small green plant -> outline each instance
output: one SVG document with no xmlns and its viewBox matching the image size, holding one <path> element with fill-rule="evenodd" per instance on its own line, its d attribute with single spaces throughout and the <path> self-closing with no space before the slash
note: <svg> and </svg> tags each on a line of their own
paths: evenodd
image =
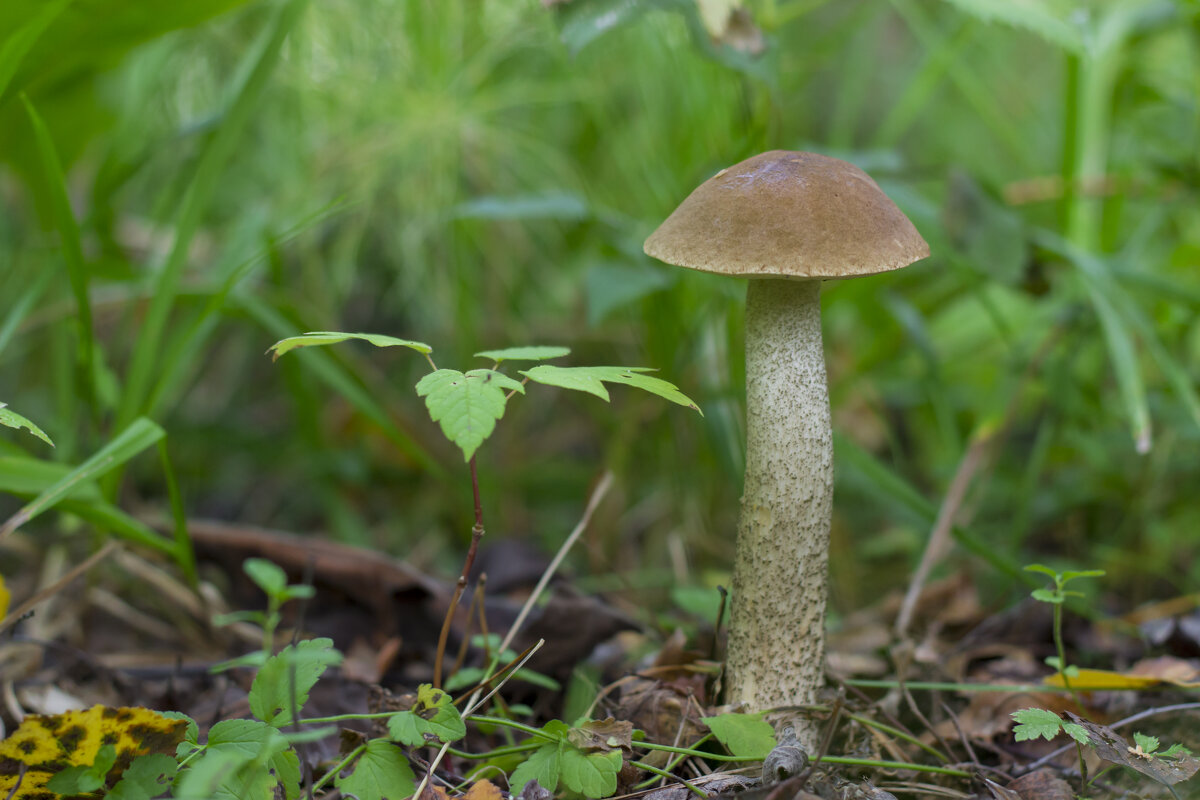
<svg viewBox="0 0 1200 800">
<path fill-rule="evenodd" d="M 1078 705 L 1082 706 L 1080 699 L 1070 683 L 1070 679 L 1078 676 L 1078 668 L 1067 664 L 1065 656 L 1065 648 L 1062 632 L 1063 607 L 1068 597 L 1084 597 L 1081 592 L 1065 589 L 1068 583 L 1081 578 L 1103 577 L 1106 573 L 1102 570 L 1091 570 L 1058 572 L 1041 564 L 1032 564 L 1025 567 L 1026 571 L 1038 573 L 1048 576 L 1053 581 L 1053 588 L 1032 590 L 1031 596 L 1040 602 L 1051 604 L 1053 608 L 1053 637 L 1057 655 L 1046 658 L 1045 663 L 1056 670 L 1065 688 L 1067 688 Z"/>
<path fill-rule="evenodd" d="M 1068 712 L 1068 720 L 1048 709 L 1028 708 L 1011 713 L 1015 723 L 1013 732 L 1016 742 L 1040 739 L 1052 740 L 1060 734 L 1066 734 L 1073 740 L 1076 748 L 1083 787 L 1090 783 L 1081 747 L 1090 747 L 1100 756 L 1114 763 L 1128 766 L 1161 782 L 1178 798 L 1172 784 L 1188 778 L 1196 771 L 1190 751 L 1178 743 L 1160 752 L 1158 738 L 1134 732 L 1135 746 L 1129 746 L 1115 731 L 1088 721 Z M 1033 590 L 1031 597 L 1053 606 L 1053 636 L 1057 655 L 1046 658 L 1046 663 L 1056 670 L 1060 682 L 1070 692 L 1078 708 L 1084 708 L 1080 696 L 1069 681 L 1079 676 L 1078 667 L 1067 663 L 1062 632 L 1063 607 L 1068 597 L 1084 597 L 1082 593 L 1064 588 L 1072 581 L 1082 578 L 1101 577 L 1105 575 L 1104 570 L 1065 571 L 1061 573 L 1038 563 L 1024 567 L 1028 571 L 1043 574 L 1052 579 L 1053 587 Z"/>
<path fill-rule="evenodd" d="M 504 414 L 507 402 L 516 393 L 524 394 L 526 384 L 531 382 L 590 393 L 608 402 L 609 395 L 604 383 L 620 383 L 644 390 L 675 403 L 700 411 L 698 406 L 667 381 L 645 374 L 654 370 L 638 367 L 565 367 L 541 365 L 517 372 L 524 379 L 520 381 L 498 370 L 504 361 L 534 362 L 563 357 L 571 353 L 567 347 L 529 346 L 483 351 L 474 355 L 493 361 L 492 367 L 465 371 L 438 368 L 431 357 L 432 348 L 424 343 L 376 334 L 321 331 L 285 338 L 268 349 L 275 359 L 296 348 L 334 344 L 352 339 L 364 340 L 378 347 L 403 346 L 425 355 L 432 370 L 416 384 L 416 393 L 424 399 L 432 420 L 438 423 L 445 436 L 463 451 L 464 461 L 471 461 L 477 449 L 492 433 L 496 423 Z"/>
</svg>

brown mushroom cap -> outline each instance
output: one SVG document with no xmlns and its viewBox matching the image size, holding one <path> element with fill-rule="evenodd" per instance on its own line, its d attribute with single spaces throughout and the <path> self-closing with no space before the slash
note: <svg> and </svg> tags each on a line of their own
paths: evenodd
<svg viewBox="0 0 1200 800">
<path fill-rule="evenodd" d="M 893 270 L 929 256 L 928 245 L 901 211 L 866 173 L 845 161 L 812 153 L 777 150 L 754 156 L 720 172 L 696 188 L 645 242 L 645 253 L 667 263 L 715 273 L 745 277 L 806 278 L 826 279 L 851 277 Z"/>
</svg>

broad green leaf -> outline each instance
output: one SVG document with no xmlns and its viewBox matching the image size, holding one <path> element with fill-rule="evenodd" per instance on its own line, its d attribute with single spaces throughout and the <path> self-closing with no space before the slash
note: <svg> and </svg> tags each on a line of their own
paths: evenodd
<svg viewBox="0 0 1200 800">
<path fill-rule="evenodd" d="M 148 800 L 162 796 L 168 789 L 178 769 L 177 761 L 164 753 L 151 753 L 135 758 L 123 772 L 120 781 L 105 796 L 106 800 Z"/>
<path fill-rule="evenodd" d="M 111 743 L 100 747 L 92 764 L 67 767 L 53 775 L 46 784 L 46 788 L 57 794 L 70 795 L 92 793 L 104 785 L 105 777 L 116 761 L 116 749 Z"/>
<path fill-rule="evenodd" d="M 1136 746 L 1142 750 L 1146 754 L 1154 754 L 1158 749 L 1160 745 L 1160 740 L 1156 737 L 1136 732 L 1133 735 Z"/>
<path fill-rule="evenodd" d="M 353 795 L 361 800 L 398 800 L 411 796 L 416 790 L 416 778 L 407 759 L 395 744 L 383 739 L 374 739 L 367 742 L 365 749 L 354 765 L 350 775 L 335 777 L 335 784 L 344 796 Z"/>
<path fill-rule="evenodd" d="M 15 429 L 25 429 L 38 438 L 53 447 L 54 445 L 48 436 L 35 424 L 26 418 L 8 409 L 6 403 L 0 402 L 0 424 Z"/>
<path fill-rule="evenodd" d="M 1080 744 L 1087 745 L 1091 744 L 1091 740 L 1086 729 L 1076 723 L 1064 722 L 1062 726 L 1063 731 Z"/>
<path fill-rule="evenodd" d="M 1069 21 L 1068 16 L 1073 10 L 1072 5 L 1054 0 L 946 0 L 967 14 L 985 22 L 996 21 L 1028 30 L 1051 43 L 1072 51 L 1082 50 L 1083 40 L 1079 28 Z"/>
<path fill-rule="evenodd" d="M 486 358 L 499 362 L 506 360 L 537 361 L 562 357 L 569 355 L 570 349 L 565 347 L 549 346 L 524 346 L 484 351 L 475 353 L 476 357 Z"/>
<path fill-rule="evenodd" d="M 176 796 L 218 797 L 234 800 L 251 797 L 271 798 L 277 786 L 281 785 L 287 798 L 295 798 L 299 792 L 299 764 L 297 754 L 290 749 L 286 740 L 276 729 L 259 720 L 224 720 L 215 724 L 209 732 L 206 750 L 183 775 L 194 781 L 198 796 L 177 791 Z M 201 771 L 204 776 L 192 776 L 193 769 Z"/>
<path fill-rule="evenodd" d="M 763 759 L 777 744 L 773 728 L 760 714 L 745 714 L 727 713 L 702 719 L 716 737 L 733 755 L 750 759 Z"/>
<path fill-rule="evenodd" d="M 465 461 L 469 461 L 483 441 L 493 432 L 496 421 L 503 416 L 509 391 L 525 392 L 521 383 L 501 373 L 487 369 L 478 369 L 463 373 L 456 370 L 440 369 L 423 377 L 416 386 L 417 394 L 426 398 L 426 405 L 433 421 L 438 422 L 445 436 L 463 451 Z"/>
<path fill-rule="evenodd" d="M 1050 740 L 1054 739 L 1063 727 L 1063 720 L 1054 712 L 1039 708 L 1029 708 L 1014 712 L 1010 715 L 1018 724 L 1013 728 L 1014 738 L 1018 741 L 1033 740 L 1039 738 Z"/>
<path fill-rule="evenodd" d="M 644 390 L 677 404 L 700 411 L 699 407 L 669 382 L 644 374 L 653 370 L 646 368 L 601 366 L 597 367 L 560 367 L 549 365 L 541 365 L 520 373 L 536 383 L 590 393 L 608 402 L 609 395 L 604 382 L 620 383 Z"/>
<path fill-rule="evenodd" d="M 1061 593 L 1045 589 L 1038 589 L 1031 592 L 1033 599 L 1046 603 L 1053 604 L 1062 604 L 1065 599 Z"/>
<path fill-rule="evenodd" d="M 243 570 L 264 593 L 271 597 L 277 597 L 283 593 L 287 587 L 287 576 L 284 570 L 269 560 L 260 558 L 248 558 L 243 565 Z"/>
<path fill-rule="evenodd" d="M 510 785 L 513 797 L 519 796 L 528 782 L 535 781 L 543 788 L 552 793 L 557 789 L 560 771 L 560 753 L 567 745 L 561 742 L 549 742 L 536 750 L 511 773 Z"/>
<path fill-rule="evenodd" d="M 340 663 L 342 655 L 333 649 L 333 640 L 326 638 L 318 638 L 289 645 L 268 659 L 255 676 L 248 698 L 251 711 L 256 717 L 278 729 L 293 722 L 293 710 L 302 709 L 313 686 L 329 666 Z"/>
<path fill-rule="evenodd" d="M 559 760 L 560 778 L 569 789 L 590 798 L 601 798 L 610 796 L 616 791 L 618 774 L 622 765 L 622 755 L 620 750 L 586 753 L 570 745 L 561 748 Z"/>
<path fill-rule="evenodd" d="M 378 347 L 404 346 L 426 355 L 432 352 L 432 348 L 426 344 L 379 334 L 334 332 L 330 331 L 315 331 L 283 339 L 270 347 L 267 352 L 275 359 L 294 349 L 312 346 L 330 345 L 353 339 L 366 341 Z"/>
</svg>

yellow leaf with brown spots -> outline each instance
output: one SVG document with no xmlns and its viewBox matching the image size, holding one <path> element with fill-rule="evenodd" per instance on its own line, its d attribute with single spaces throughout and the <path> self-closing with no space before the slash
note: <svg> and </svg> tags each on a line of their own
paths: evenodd
<svg viewBox="0 0 1200 800">
<path fill-rule="evenodd" d="M 187 720 L 170 719 L 150 709 L 128 707 L 112 708 L 98 705 L 84 711 L 73 711 L 51 716 L 31 715 L 6 739 L 0 742 L 0 796 L 14 800 L 56 800 L 63 797 L 48 790 L 45 784 L 59 771 L 74 766 L 91 766 L 103 744 L 112 745 L 116 751 L 116 761 L 106 777 L 105 788 L 113 786 L 135 757 L 151 753 L 162 753 L 173 756 L 187 729 Z M 102 790 L 94 794 L 78 796 L 88 798 L 102 796 Z"/>
</svg>

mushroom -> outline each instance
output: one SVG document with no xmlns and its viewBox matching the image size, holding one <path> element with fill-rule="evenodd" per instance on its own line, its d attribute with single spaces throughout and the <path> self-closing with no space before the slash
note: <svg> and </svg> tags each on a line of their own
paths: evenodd
<svg viewBox="0 0 1200 800">
<path fill-rule="evenodd" d="M 820 282 L 895 270 L 930 255 L 928 246 L 911 223 L 865 172 L 847 162 L 817 154 L 776 150 L 758 155 L 721 171 L 697 188 L 645 242 L 645 253 L 670 264 L 748 279 L 745 321 L 747 401 L 747 440 L 744 488 L 737 538 L 726 671 L 727 699 L 755 711 L 813 703 L 823 678 L 827 567 L 833 481 L 832 435 L 820 325 Z M 816 728 L 793 712 L 786 717 L 807 749 L 816 746 Z"/>
</svg>

